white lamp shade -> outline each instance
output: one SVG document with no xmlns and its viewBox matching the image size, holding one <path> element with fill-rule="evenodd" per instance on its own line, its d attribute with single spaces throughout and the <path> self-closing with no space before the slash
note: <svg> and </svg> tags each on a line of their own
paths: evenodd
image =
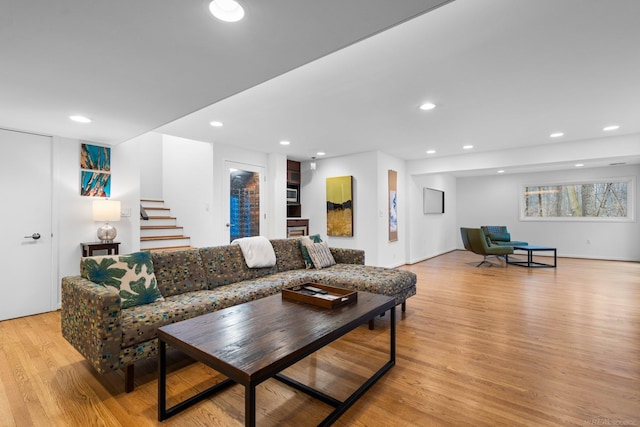
<svg viewBox="0 0 640 427">
<path fill-rule="evenodd" d="M 93 200 L 93 221 L 119 221 L 121 218 L 121 202 L 113 200 Z"/>
</svg>

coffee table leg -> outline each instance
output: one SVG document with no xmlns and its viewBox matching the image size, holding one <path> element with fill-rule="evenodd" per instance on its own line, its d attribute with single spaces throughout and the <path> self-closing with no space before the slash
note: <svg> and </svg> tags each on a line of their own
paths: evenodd
<svg viewBox="0 0 640 427">
<path fill-rule="evenodd" d="M 396 310 L 395 306 L 390 309 L 391 314 L 390 325 L 390 362 L 395 365 L 396 357 Z"/>
<path fill-rule="evenodd" d="M 245 386 L 245 426 L 250 427 L 255 427 L 256 423 L 256 406 L 255 408 L 256 400 L 256 388 L 254 384 L 250 384 Z"/>
<path fill-rule="evenodd" d="M 160 340 L 159 341 L 158 382 L 158 420 L 162 421 L 166 419 L 166 345 L 164 341 Z"/>
</svg>

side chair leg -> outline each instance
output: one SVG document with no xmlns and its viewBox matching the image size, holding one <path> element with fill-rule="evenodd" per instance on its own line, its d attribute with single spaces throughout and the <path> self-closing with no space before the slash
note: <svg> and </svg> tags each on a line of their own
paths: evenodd
<svg viewBox="0 0 640 427">
<path fill-rule="evenodd" d="M 487 257 L 485 254 L 484 259 L 475 267 L 478 267 L 483 264 L 486 263 L 490 265 L 490 266 L 492 265 L 491 262 L 487 261 Z"/>
</svg>

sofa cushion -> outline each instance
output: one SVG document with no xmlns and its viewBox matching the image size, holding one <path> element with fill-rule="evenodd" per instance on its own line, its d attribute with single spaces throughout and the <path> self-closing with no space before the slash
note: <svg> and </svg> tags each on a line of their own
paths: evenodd
<svg viewBox="0 0 640 427">
<path fill-rule="evenodd" d="M 157 337 L 157 328 L 166 325 L 253 300 L 276 294 L 286 287 L 291 287 L 308 282 L 308 277 L 303 274 L 307 270 L 295 270 L 287 272 L 279 273 L 255 279 L 217 287 L 211 290 L 187 292 L 166 297 L 164 301 L 131 308 L 122 312 L 122 348 L 134 346 Z"/>
<path fill-rule="evenodd" d="M 289 279 L 295 276 L 289 276 L 289 271 L 284 273 L 279 273 L 255 279 L 218 287 L 214 291 L 218 293 L 219 303 L 222 307 L 228 307 L 262 298 L 279 293 L 283 288 L 292 286 L 298 284 Z"/>
<path fill-rule="evenodd" d="M 261 268 L 249 268 L 246 264 L 239 245 L 227 245 L 214 247 L 201 248 L 200 252 L 209 284 L 210 289 L 218 286 L 231 284 L 242 281 L 251 280 L 277 272 L 277 266 Z"/>
<path fill-rule="evenodd" d="M 336 264 L 336 263 L 326 242 L 319 243 L 314 243 L 310 245 L 305 245 L 306 248 L 313 262 L 314 268 L 319 269 L 329 267 Z"/>
<path fill-rule="evenodd" d="M 301 269 L 305 269 L 305 265 L 300 248 L 300 244 L 298 239 L 272 239 L 271 242 L 276 254 L 276 264 L 278 272 Z"/>
<path fill-rule="evenodd" d="M 204 290 L 184 293 L 166 297 L 164 301 L 133 307 L 127 310 L 122 310 L 121 316 L 122 336 L 122 348 L 130 347 L 157 337 L 157 331 L 159 327 L 205 314 L 219 309 L 218 304 L 218 295 L 213 291 Z"/>
<path fill-rule="evenodd" d="M 350 289 L 392 296 L 396 296 L 402 294 L 406 291 L 412 291 L 415 295 L 415 286 L 417 279 L 415 273 L 403 270 L 361 265 L 357 264 L 338 264 L 321 270 L 315 270 L 307 271 L 310 279 L 318 283 Z"/>
<path fill-rule="evenodd" d="M 166 297 L 187 292 L 201 290 L 205 290 L 209 288 L 207 278 L 201 256 L 198 249 L 187 249 L 189 250 L 152 252 L 153 265 L 158 287 L 162 295 Z"/>
<path fill-rule="evenodd" d="M 136 252 L 131 254 L 121 255 L 112 255 L 81 258 L 81 272 L 85 278 L 115 291 L 121 297 L 121 308 L 127 308 L 163 300 L 163 296 L 158 289 L 150 252 Z"/>
</svg>

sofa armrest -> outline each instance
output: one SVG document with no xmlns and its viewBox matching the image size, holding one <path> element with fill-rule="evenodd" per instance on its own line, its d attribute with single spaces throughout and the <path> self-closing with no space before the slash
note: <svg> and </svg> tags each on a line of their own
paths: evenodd
<svg viewBox="0 0 640 427">
<path fill-rule="evenodd" d="M 364 250 L 353 249 L 337 248 L 332 247 L 330 250 L 337 264 L 357 264 L 364 265 L 365 261 L 365 254 Z"/>
<path fill-rule="evenodd" d="M 77 349 L 100 373 L 116 370 L 120 368 L 120 356 L 122 339 L 121 318 L 121 301 L 119 295 L 113 291 L 79 276 L 70 276 L 62 278 L 61 289 L 61 327 L 63 337 Z"/>
</svg>

